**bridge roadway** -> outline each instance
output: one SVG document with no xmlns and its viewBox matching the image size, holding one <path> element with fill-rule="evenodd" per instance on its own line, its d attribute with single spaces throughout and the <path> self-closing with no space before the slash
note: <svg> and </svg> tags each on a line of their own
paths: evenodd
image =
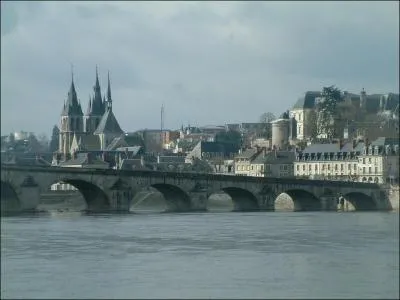
<svg viewBox="0 0 400 300">
<path fill-rule="evenodd" d="M 34 210 L 38 206 L 41 194 L 49 190 L 51 185 L 58 182 L 64 182 L 72 185 L 80 191 L 86 201 L 88 210 L 93 211 L 129 211 L 132 199 L 137 192 L 151 187 L 162 193 L 166 202 L 169 211 L 207 211 L 207 199 L 214 193 L 222 191 L 228 194 L 232 199 L 236 211 L 274 210 L 277 197 L 283 193 L 291 197 L 294 211 L 307 211 L 314 210 L 336 211 L 339 203 L 344 207 L 350 207 L 356 210 L 392 210 L 386 193 L 379 185 L 370 183 L 349 182 L 284 178 L 255 177 L 192 173 L 183 173 L 154 171 L 116 170 L 110 169 L 106 170 L 58 167 L 27 166 L 7 165 L 3 164 L 1 168 L 1 176 L 2 206 L 3 210 Z"/>
</svg>

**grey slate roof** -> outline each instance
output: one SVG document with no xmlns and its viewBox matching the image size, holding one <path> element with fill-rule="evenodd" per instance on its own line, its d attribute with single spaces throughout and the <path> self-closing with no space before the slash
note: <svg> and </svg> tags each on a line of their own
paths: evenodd
<svg viewBox="0 0 400 300">
<path fill-rule="evenodd" d="M 317 91 L 308 91 L 303 95 L 305 96 L 300 97 L 293 107 L 293 109 L 312 108 L 316 107 L 315 106 L 315 98 L 320 97 L 321 97 L 321 92 Z"/>
<path fill-rule="evenodd" d="M 122 146 L 126 146 L 128 145 L 126 141 L 125 140 L 125 134 L 124 136 L 123 134 L 118 137 L 114 138 L 111 142 L 106 148 L 106 150 L 110 151 L 115 150 L 119 149 L 117 148 L 122 148 Z"/>
<path fill-rule="evenodd" d="M 92 157 L 92 159 L 91 163 L 89 163 L 88 154 L 86 153 L 77 153 L 77 157 L 67 161 L 63 162 L 60 163 L 60 166 L 77 165 L 91 165 L 96 164 L 109 165 L 109 163 L 102 161 L 95 157 Z"/>
<path fill-rule="evenodd" d="M 271 152 L 270 152 L 265 156 L 264 160 L 266 164 L 290 164 L 294 162 L 295 161 L 296 153 L 293 151 L 277 151 L 275 155 L 275 152 L 273 151 Z"/>
<path fill-rule="evenodd" d="M 233 153 L 236 153 L 238 150 L 238 146 L 234 144 L 215 142 L 210 142 L 200 141 L 200 146 L 201 152 L 210 153 L 222 153 L 225 155 L 223 156 L 228 156 Z"/>
<path fill-rule="evenodd" d="M 253 164 L 264 164 L 266 156 L 264 153 L 264 151 L 260 151 L 251 162 Z"/>
<path fill-rule="evenodd" d="M 113 110 L 107 110 L 105 114 L 103 116 L 97 128 L 94 133 L 95 134 L 110 133 L 118 134 L 122 134 L 124 133 L 120 127 L 112 111 Z"/>
<path fill-rule="evenodd" d="M 247 149 L 240 154 L 236 155 L 235 158 L 240 158 L 249 159 L 257 153 L 257 149 L 251 148 L 249 149 Z"/>
<path fill-rule="evenodd" d="M 83 135 L 78 138 L 78 142 L 79 150 L 95 151 L 100 149 L 100 141 L 99 136 L 95 135 L 87 134 L 89 135 Z"/>
<path fill-rule="evenodd" d="M 168 163 L 181 164 L 185 163 L 185 156 L 181 156 L 176 155 L 172 156 L 159 156 L 158 161 L 159 159 L 159 163 Z"/>
<path fill-rule="evenodd" d="M 140 151 L 144 147 L 140 146 L 134 146 L 130 147 L 121 147 L 114 149 L 117 151 L 123 152 L 127 151 L 132 153 L 133 156 L 138 155 Z"/>
<path fill-rule="evenodd" d="M 336 144 L 313 144 L 304 149 L 303 153 L 322 153 L 339 152 L 340 150 L 339 144 L 335 143 Z"/>
<path fill-rule="evenodd" d="M 384 137 L 380 137 L 378 138 L 372 142 L 371 143 L 372 146 L 378 146 L 395 145 L 399 145 L 399 139 L 397 138 L 390 138 Z"/>
</svg>

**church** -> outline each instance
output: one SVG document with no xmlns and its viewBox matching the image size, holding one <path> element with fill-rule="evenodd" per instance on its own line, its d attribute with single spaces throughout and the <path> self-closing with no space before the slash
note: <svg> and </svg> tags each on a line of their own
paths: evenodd
<svg viewBox="0 0 400 300">
<path fill-rule="evenodd" d="M 60 123 L 59 127 L 60 131 L 59 136 L 59 148 L 58 152 L 60 160 L 68 160 L 77 151 L 100 151 L 122 146 L 119 142 L 125 135 L 118 122 L 112 110 L 112 102 L 110 77 L 108 72 L 108 85 L 106 94 L 102 97 L 98 74 L 97 66 L 95 84 L 93 88 L 93 95 L 89 97 L 89 103 L 85 114 L 83 113 L 80 101 L 78 98 L 74 82 L 73 74 L 67 99 L 64 103 L 62 110 Z"/>
</svg>

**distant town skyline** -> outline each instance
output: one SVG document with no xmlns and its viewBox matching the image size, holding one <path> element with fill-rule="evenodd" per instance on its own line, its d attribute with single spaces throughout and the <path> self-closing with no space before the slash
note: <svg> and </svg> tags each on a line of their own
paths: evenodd
<svg viewBox="0 0 400 300">
<path fill-rule="evenodd" d="M 22 130 L 50 135 L 53 126 L 59 123 L 61 110 L 71 82 L 71 63 L 74 67 L 74 80 L 78 96 L 85 112 L 95 81 L 95 70 L 98 65 L 102 94 L 106 94 L 108 70 L 110 74 L 113 94 L 113 110 L 123 130 L 130 131 L 146 128 L 159 129 L 161 104 L 165 106 L 165 128 L 174 129 L 184 125 L 218 125 L 237 122 L 256 122 L 262 113 L 269 111 L 277 115 L 292 107 L 298 98 L 308 90 L 321 90 L 323 86 L 335 85 L 342 90 L 358 93 L 365 87 L 367 93 L 399 93 L 399 2 L 391 2 L 154 2 L 1 2 L 1 135 Z"/>
</svg>

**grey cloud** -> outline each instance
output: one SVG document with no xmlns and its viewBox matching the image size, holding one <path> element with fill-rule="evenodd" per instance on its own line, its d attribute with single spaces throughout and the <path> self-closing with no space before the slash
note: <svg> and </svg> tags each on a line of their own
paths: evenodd
<svg viewBox="0 0 400 300">
<path fill-rule="evenodd" d="M 115 111 L 124 129 L 159 128 L 159 110 L 162 103 L 166 103 L 166 127 L 179 127 L 182 122 L 216 124 L 238 121 L 255 121 L 263 111 L 271 111 L 278 114 L 290 107 L 303 92 L 310 89 L 321 89 L 324 84 L 334 84 L 355 92 L 363 86 L 369 91 L 393 92 L 398 90 L 398 25 L 398 18 L 392 3 L 353 3 L 344 5 L 340 2 L 319 3 L 261 2 L 168 2 L 164 3 L 144 2 L 56 3 L 44 2 L 40 9 L 17 8 L 18 26 L 2 37 L 2 76 L 2 107 L 2 134 L 17 126 L 51 132 L 51 127 L 57 120 L 70 83 L 70 62 L 74 64 L 78 94 L 85 107 L 94 82 L 95 65 L 99 64 L 102 88 L 105 92 L 107 69 L 111 71 Z M 14 120 L 10 115 L 33 99 L 41 104 L 30 109 L 21 122 Z M 47 116 L 39 121 L 32 116 L 38 114 Z M 21 90 L 20 86 L 30 87 Z"/>
</svg>

